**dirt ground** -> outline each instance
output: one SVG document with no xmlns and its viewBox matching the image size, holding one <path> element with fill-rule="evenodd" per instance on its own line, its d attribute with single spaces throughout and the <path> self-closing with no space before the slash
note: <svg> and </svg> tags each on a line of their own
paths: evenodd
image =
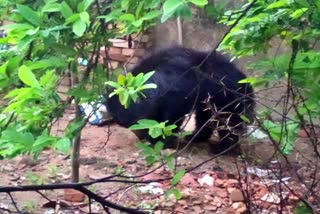
<svg viewBox="0 0 320 214">
<path fill-rule="evenodd" d="M 109 182 L 94 184 L 89 189 L 115 203 L 130 207 L 138 207 L 146 209 L 154 209 L 156 214 L 169 213 L 247 213 L 249 205 L 252 213 L 292 213 L 299 201 L 298 196 L 306 191 L 303 185 L 297 181 L 292 171 L 298 172 L 304 169 L 306 160 L 312 158 L 309 147 L 302 139 L 298 146 L 299 154 L 295 153 L 289 157 L 289 161 L 294 164 L 289 166 L 283 165 L 281 174 L 275 166 L 283 163 L 282 159 L 272 159 L 273 150 L 268 141 L 260 141 L 256 140 L 254 144 L 248 142 L 243 148 L 245 157 L 225 155 L 217 157 L 205 164 L 186 174 L 176 187 L 182 194 L 182 198 L 178 200 L 171 196 L 166 199 L 162 193 L 170 188 L 170 181 L 158 182 L 154 184 L 135 185 Z M 87 124 L 83 131 L 81 139 L 81 163 L 80 172 L 81 182 L 90 181 L 108 176 L 116 173 L 123 172 L 127 175 L 144 175 L 137 180 L 145 180 L 163 178 L 169 175 L 168 169 L 162 167 L 148 174 L 144 174 L 155 167 L 148 167 L 135 144 L 138 140 L 136 136 L 128 130 L 113 124 L 109 126 L 98 127 Z M 70 155 L 62 154 L 56 151 L 44 150 L 36 162 L 25 156 L 20 156 L 13 159 L 0 161 L 0 186 L 15 186 L 22 185 L 70 182 L 71 174 Z M 26 213 L 89 213 L 88 199 L 77 202 L 67 201 L 63 190 L 41 191 L 48 199 L 35 192 L 14 193 L 12 196 L 18 207 Z M 188 169 L 215 156 L 209 153 L 205 144 L 199 144 L 188 149 L 177 158 L 177 167 Z M 53 134 L 62 134 L 65 126 L 73 116 L 73 112 L 69 111 L 64 117 L 56 123 L 53 129 Z M 0 208 L 15 210 L 14 204 L 7 193 L 0 193 Z M 91 207 L 91 213 L 105 213 L 98 204 L 94 203 Z M 308 172 L 304 170 L 304 176 L 308 179 Z M 59 206 L 55 203 L 49 203 L 48 198 L 52 202 L 60 202 Z M 119 213 L 118 211 L 110 210 L 111 213 Z M 0 213 L 9 213 L 5 211 L 0 209 Z M 310 203 L 317 203 L 310 198 Z M 279 180 L 284 183 L 279 186 Z M 288 188 L 295 190 L 290 192 Z"/>
</svg>

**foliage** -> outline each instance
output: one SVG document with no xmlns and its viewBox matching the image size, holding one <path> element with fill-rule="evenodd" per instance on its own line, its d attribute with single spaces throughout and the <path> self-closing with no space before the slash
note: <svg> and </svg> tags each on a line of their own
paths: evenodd
<svg viewBox="0 0 320 214">
<path fill-rule="evenodd" d="M 152 165 L 158 162 L 162 162 L 166 164 L 168 167 L 168 169 L 172 171 L 174 168 L 174 158 L 172 154 L 164 154 L 163 155 L 162 150 L 164 146 L 163 142 L 159 141 L 154 146 L 150 146 L 143 143 L 138 142 L 136 145 L 139 149 L 141 149 L 145 158 L 147 165 Z"/>
<path fill-rule="evenodd" d="M 47 179 L 40 175 L 38 175 L 32 172 L 28 171 L 26 174 L 26 178 L 27 182 L 31 184 L 32 185 L 42 185 L 48 182 Z"/>
<path fill-rule="evenodd" d="M 319 54 L 315 45 L 319 38 L 320 32 L 319 28 L 320 22 L 320 5 L 318 1 L 299 0 L 295 1 L 291 0 L 270 0 L 266 1 L 260 0 L 250 1 L 238 9 L 226 12 L 221 22 L 229 26 L 233 25 L 250 4 L 251 7 L 246 15 L 240 19 L 238 23 L 224 39 L 219 48 L 221 50 L 226 50 L 231 52 L 237 57 L 241 57 L 251 55 L 255 55 L 263 52 L 265 53 L 272 48 L 277 49 L 284 47 L 291 48 L 291 53 L 285 52 L 286 53 L 277 52 L 277 56 L 270 56 L 253 63 L 247 67 L 255 70 L 259 73 L 258 77 L 250 77 L 240 82 L 250 83 L 255 87 L 264 85 L 268 86 L 279 83 L 287 82 L 287 95 L 292 99 L 292 107 L 295 114 L 293 118 L 283 120 L 280 124 L 269 121 L 265 121 L 263 124 L 266 129 L 270 131 L 273 139 L 279 142 L 281 147 L 286 154 L 290 153 L 300 125 L 311 123 L 319 119 L 320 111 L 319 94 L 320 86 L 319 82 L 320 78 L 320 73 Z M 281 46 L 283 47 L 276 47 L 275 45 Z M 271 128 L 274 124 L 275 128 Z"/>
<path fill-rule="evenodd" d="M 37 207 L 35 202 L 31 200 L 26 200 L 28 201 L 24 201 L 22 208 L 23 212 L 30 213 L 34 213 Z"/>
<path fill-rule="evenodd" d="M 213 21 L 217 21 L 221 19 L 223 16 L 227 7 L 228 3 L 230 3 L 230 0 L 226 0 L 220 1 L 213 0 L 213 1 L 208 3 L 205 7 L 204 9 L 206 13 L 209 17 L 213 18 Z"/>
<path fill-rule="evenodd" d="M 141 31 L 156 24 L 158 18 L 163 17 L 162 22 L 173 16 L 186 14 L 178 12 L 181 10 L 190 11 L 189 5 L 204 6 L 207 0 L 155 0 L 149 1 L 119 0 L 104 2 L 89 0 L 37 0 L 33 1 L 25 0 L 1 0 L 0 5 L 0 19 L 8 24 L 0 26 L 0 32 L 5 31 L 6 37 L 0 38 L 0 47 L 7 47 L 0 50 L 0 95 L 3 106 L 0 110 L 0 157 L 6 157 L 11 158 L 22 153 L 30 153 L 36 157 L 45 147 L 52 147 L 65 152 L 69 150 L 73 138 L 78 136 L 85 123 L 83 119 L 76 119 L 69 124 L 63 137 L 50 136 L 52 123 L 60 117 L 73 98 L 78 102 L 89 102 L 100 99 L 100 95 L 104 93 L 105 83 L 108 79 L 107 70 L 104 66 L 98 64 L 100 46 L 110 46 L 109 39 Z M 144 75 L 135 77 L 129 75 L 127 79 L 123 76 L 118 76 L 119 84 L 122 88 L 115 92 L 121 97 L 122 103 L 129 105 L 131 98 L 134 102 L 142 94 L 141 90 L 156 87 L 152 85 L 143 85 L 149 74 Z M 75 79 L 80 79 L 79 83 L 73 85 L 67 93 L 68 99 L 63 101 L 56 90 L 62 76 L 71 76 Z M 79 65 L 78 58 L 88 62 L 85 67 Z M 106 30 L 109 23 L 117 27 L 112 30 Z"/>
<path fill-rule="evenodd" d="M 307 207 L 304 203 L 300 202 L 297 206 L 294 211 L 295 214 L 309 214 L 313 213 L 312 209 L 309 208 L 311 207 Z"/>
<path fill-rule="evenodd" d="M 284 125 L 280 123 L 275 123 L 269 120 L 265 120 L 263 124 L 263 128 L 270 134 L 271 138 L 280 144 L 280 151 L 284 153 L 285 154 L 290 154 L 291 151 L 294 147 L 294 143 L 297 137 L 297 136 L 299 129 L 299 125 L 298 123 L 288 122 Z"/>
<path fill-rule="evenodd" d="M 167 153 L 162 152 L 164 146 L 164 142 L 159 141 L 153 146 L 147 145 L 143 143 L 137 143 L 136 146 L 142 150 L 145 157 L 146 162 L 148 165 L 152 165 L 158 162 L 161 162 L 165 164 L 172 173 L 175 169 L 174 161 L 175 161 L 173 153 Z M 137 121 L 139 122 L 128 129 L 134 130 L 149 129 L 148 134 L 154 139 L 161 137 L 165 139 L 171 136 L 177 136 L 178 134 L 172 132 L 177 126 L 173 124 L 166 126 L 167 121 L 159 123 L 159 122 L 152 120 L 145 119 Z M 186 170 L 178 170 L 174 175 L 171 181 L 171 188 L 164 194 L 167 199 L 172 193 L 176 199 L 181 199 L 182 195 L 179 190 L 175 189 L 174 186 L 176 186 L 184 175 Z"/>
<path fill-rule="evenodd" d="M 128 129 L 132 130 L 136 130 L 149 129 L 148 134 L 154 139 L 161 137 L 164 139 L 170 136 L 174 135 L 174 133 L 172 131 L 177 128 L 177 126 L 173 124 L 167 126 L 166 123 L 169 121 L 160 122 L 160 123 L 154 120 L 144 119 L 137 121 L 137 124 L 133 125 Z"/>
<path fill-rule="evenodd" d="M 301 40 L 301 50 L 309 49 L 308 44 L 318 38 L 320 32 L 318 28 L 316 28 L 320 22 L 319 13 L 320 5 L 317 1 L 297 0 L 299 1 L 287 0 L 267 0 L 269 1 L 258 0 L 248 12 L 246 16 L 242 18 L 236 27 L 232 29 L 219 48 L 231 51 L 238 56 L 250 55 L 261 52 L 266 52 L 271 47 L 270 40 L 273 38 L 281 38 L 291 46 L 292 40 Z M 224 18 L 220 21 L 228 25 L 232 25 L 241 14 L 240 11 L 244 11 L 249 4 L 249 3 L 242 6 L 240 9 L 226 12 Z"/>
<path fill-rule="evenodd" d="M 147 97 L 143 94 L 142 90 L 158 88 L 156 87 L 158 86 L 152 83 L 145 84 L 150 78 L 154 73 L 155 72 L 150 72 L 145 74 L 141 73 L 136 76 L 134 76 L 130 73 L 127 74 L 127 76 L 121 75 L 118 76 L 117 82 L 109 81 L 105 83 L 110 86 L 115 88 L 113 92 L 109 94 L 109 98 L 115 95 L 118 95 L 120 103 L 126 108 L 129 106 L 131 101 L 136 102 L 137 102 L 139 96 Z"/>
<path fill-rule="evenodd" d="M 105 22 L 113 21 L 115 25 L 119 31 L 119 35 L 127 35 L 145 28 L 155 25 L 155 22 L 149 22 L 161 16 L 161 21 L 162 23 L 166 21 L 173 16 L 181 16 L 189 19 L 192 14 L 190 8 L 190 3 L 197 6 L 201 7 L 207 4 L 209 2 L 206 0 L 143 0 L 139 1 L 129 0 L 117 0 L 112 2 L 110 6 L 112 12 L 106 15 L 100 16 L 98 17 L 107 21 Z M 160 6 L 162 6 L 162 10 L 158 10 Z"/>
</svg>

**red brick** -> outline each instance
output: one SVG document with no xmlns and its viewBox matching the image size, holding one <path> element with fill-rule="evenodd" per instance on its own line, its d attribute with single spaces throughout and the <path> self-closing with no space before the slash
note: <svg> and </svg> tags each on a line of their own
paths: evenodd
<svg viewBox="0 0 320 214">
<path fill-rule="evenodd" d="M 120 62 L 126 62 L 128 59 L 128 57 L 121 54 L 109 54 L 108 58 L 112 60 L 114 60 Z"/>
<path fill-rule="evenodd" d="M 134 55 L 134 54 L 136 50 L 136 49 L 123 48 L 122 50 L 122 54 L 126 56 L 130 56 Z"/>
<path fill-rule="evenodd" d="M 111 42 L 113 46 L 114 47 L 129 48 L 129 44 L 128 41 L 127 41 L 123 39 L 109 39 L 109 42 Z M 136 42 L 132 41 L 132 47 L 130 48 L 136 48 L 137 44 Z"/>
<path fill-rule="evenodd" d="M 108 49 L 108 53 L 111 54 L 121 54 L 122 50 L 123 49 L 115 47 L 111 47 Z"/>
<path fill-rule="evenodd" d="M 145 54 L 145 50 L 143 49 L 135 49 L 123 48 L 122 50 L 122 54 L 128 56 L 133 56 L 131 55 L 138 56 L 143 56 Z"/>
</svg>

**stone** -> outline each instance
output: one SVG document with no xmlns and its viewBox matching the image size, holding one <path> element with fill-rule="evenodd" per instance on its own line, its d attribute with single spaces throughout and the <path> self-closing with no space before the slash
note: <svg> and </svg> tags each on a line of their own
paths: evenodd
<svg viewBox="0 0 320 214">
<path fill-rule="evenodd" d="M 239 202 L 244 201 L 243 193 L 240 191 L 242 190 L 236 189 L 234 190 L 230 193 L 230 198 L 232 202 Z"/>
<path fill-rule="evenodd" d="M 227 186 L 232 186 L 233 187 L 239 185 L 239 181 L 235 179 L 228 179 L 226 183 L 227 183 Z"/>
<path fill-rule="evenodd" d="M 14 166 L 10 165 L 6 165 L 2 167 L 2 170 L 8 172 L 12 172 L 16 171 L 16 168 Z"/>
<path fill-rule="evenodd" d="M 214 182 L 215 186 L 220 187 L 224 187 L 225 185 L 225 181 L 221 179 L 218 178 L 214 180 L 216 181 Z"/>
<path fill-rule="evenodd" d="M 263 187 L 257 191 L 255 195 L 255 197 L 260 199 L 262 197 L 269 192 L 268 188 L 267 187 Z"/>
<path fill-rule="evenodd" d="M 195 213 L 199 213 L 197 214 L 202 213 L 203 213 L 203 211 L 200 206 L 193 206 L 193 211 L 194 209 Z"/>
<path fill-rule="evenodd" d="M 219 208 L 217 206 L 211 205 L 206 205 L 205 207 L 204 205 L 204 210 L 213 211 L 215 211 Z"/>
<path fill-rule="evenodd" d="M 65 189 L 64 192 L 64 198 L 66 201 L 75 202 L 83 202 L 85 198 L 85 196 L 82 192 L 72 189 Z"/>
<path fill-rule="evenodd" d="M 222 198 L 227 198 L 228 194 L 226 190 L 221 188 L 215 188 L 214 191 L 216 196 Z"/>
</svg>

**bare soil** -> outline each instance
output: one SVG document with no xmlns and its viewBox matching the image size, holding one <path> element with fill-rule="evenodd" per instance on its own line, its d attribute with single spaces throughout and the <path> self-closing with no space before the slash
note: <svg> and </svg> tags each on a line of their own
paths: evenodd
<svg viewBox="0 0 320 214">
<path fill-rule="evenodd" d="M 248 209 L 257 213 L 292 213 L 299 201 L 299 196 L 303 196 L 307 190 L 298 180 L 297 175 L 304 174 L 306 183 L 311 176 L 308 172 L 313 166 L 306 165 L 306 163 L 316 163 L 315 158 L 312 154 L 312 149 L 305 139 L 301 138 L 296 150 L 288 159 L 289 165 L 281 158 L 275 158 L 273 147 L 269 141 L 246 142 L 242 147 L 244 156 L 221 155 L 188 173 L 184 176 L 176 188 L 182 193 L 182 198 L 178 200 L 171 196 L 167 199 L 160 193 L 145 192 L 140 188 L 149 184 L 132 185 L 128 184 L 107 182 L 94 184 L 89 189 L 113 202 L 124 206 L 154 209 L 154 213 L 247 213 Z M 81 182 L 94 180 L 124 171 L 126 175 L 144 175 L 136 180 L 145 180 L 161 178 L 171 175 L 165 167 L 161 167 L 151 173 L 146 173 L 157 166 L 147 167 L 142 155 L 135 145 L 138 139 L 131 131 L 114 124 L 102 127 L 93 126 L 88 124 L 83 130 L 81 140 L 81 163 L 80 172 Z M 36 161 L 27 156 L 20 156 L 13 159 L 0 161 L 0 186 L 15 186 L 22 185 L 71 182 L 71 172 L 70 155 L 62 154 L 56 151 L 44 150 Z M 35 192 L 17 192 L 12 195 L 14 204 L 7 193 L 0 193 L 0 208 L 8 209 L 15 211 L 14 203 L 27 213 L 89 213 L 88 199 L 78 202 L 73 202 L 66 200 L 63 189 L 53 191 L 41 191 L 47 198 L 54 202 L 60 202 L 60 206 L 50 204 L 47 199 Z M 177 158 L 177 168 L 189 169 L 213 157 L 208 150 L 206 144 L 199 144 L 189 148 Z M 69 110 L 55 125 L 52 131 L 54 134 L 61 135 L 66 125 L 73 116 L 73 112 Z M 170 180 L 156 183 L 160 190 L 167 191 L 170 187 Z M 99 205 L 94 203 L 92 207 L 91 213 L 105 213 Z M 247 171 L 249 167 L 263 170 L 260 172 L 251 173 Z M 313 198 L 308 198 L 310 204 L 318 202 Z M 279 179 L 284 179 L 283 184 L 279 185 Z M 267 175 L 258 174 L 266 171 Z M 111 214 L 119 211 L 110 210 Z M 277 170 L 280 164 L 282 171 Z M 0 209 L 0 213 L 5 213 Z"/>
</svg>

